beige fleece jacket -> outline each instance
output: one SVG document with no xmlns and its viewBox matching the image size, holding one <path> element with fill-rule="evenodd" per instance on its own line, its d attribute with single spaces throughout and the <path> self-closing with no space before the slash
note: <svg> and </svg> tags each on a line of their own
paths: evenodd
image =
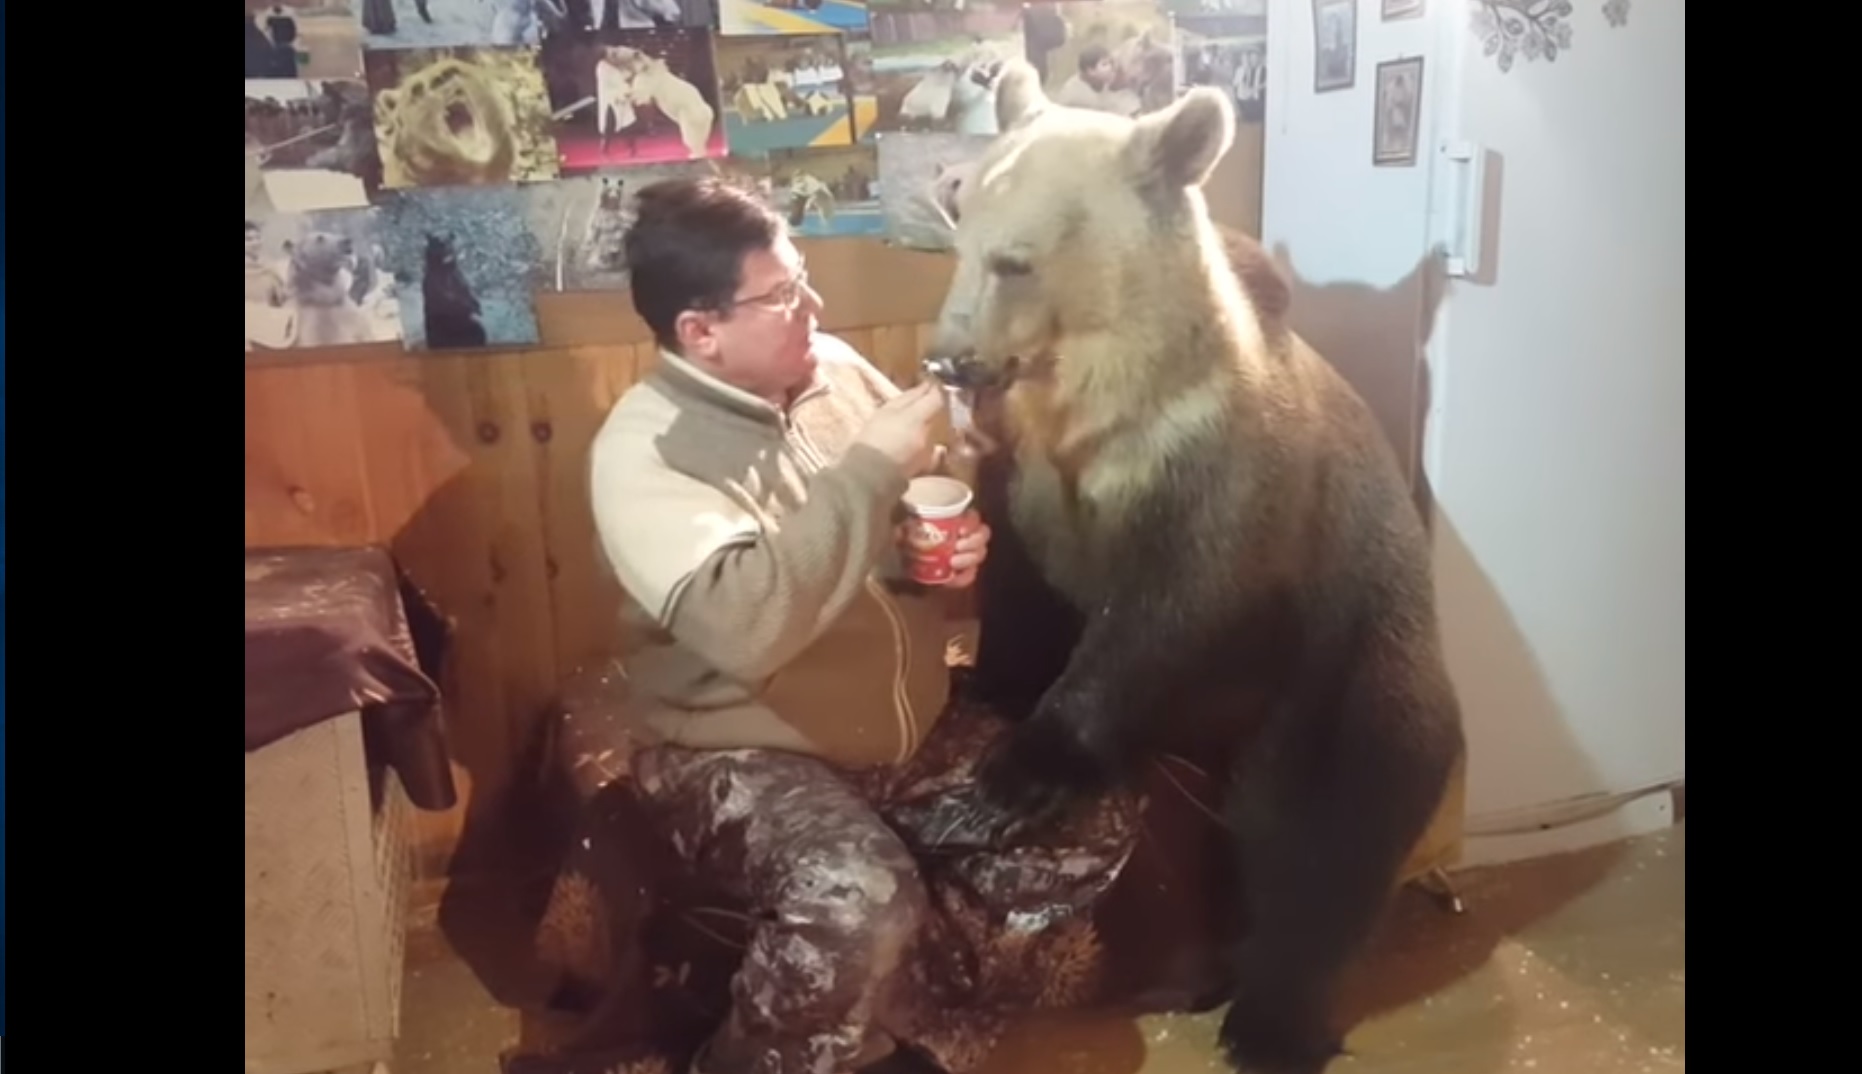
<svg viewBox="0 0 1862 1074">
<path fill-rule="evenodd" d="M 906 480 L 894 462 L 852 441 L 872 411 L 898 389 L 845 342 L 820 334 L 815 380 L 783 411 L 670 355 L 617 401 L 593 443 L 590 495 L 602 551 L 625 591 L 626 638 L 622 655 L 630 708 L 642 726 L 662 740 L 699 748 L 775 748 L 807 753 L 849 768 L 901 762 L 910 756 L 942 711 L 948 690 L 945 623 L 935 595 L 902 581 L 892 527 Z"/>
</svg>

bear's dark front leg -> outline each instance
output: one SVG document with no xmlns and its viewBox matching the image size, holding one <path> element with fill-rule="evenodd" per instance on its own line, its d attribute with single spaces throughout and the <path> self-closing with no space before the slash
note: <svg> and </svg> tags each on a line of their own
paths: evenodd
<svg viewBox="0 0 1862 1074">
<path fill-rule="evenodd" d="M 1243 892 L 1241 942 L 1232 958 L 1235 986 L 1219 1038 L 1230 1060 L 1243 1074 L 1320 1074 L 1342 1050 L 1343 1032 L 1334 1022 L 1333 1002 L 1341 977 L 1366 943 L 1398 883 L 1400 870 L 1439 806 L 1461 744 L 1452 695 L 1430 672 L 1431 662 L 1411 659 L 1399 635 L 1333 661 L 1313 661 L 1311 673 L 1287 695 L 1244 760 L 1226 805 Z"/>
<path fill-rule="evenodd" d="M 982 791 L 992 805 L 1037 823 L 1084 799 L 1116 787 L 1146 759 L 1170 704 L 1203 662 L 1199 660 L 1218 633 L 1196 609 L 1173 604 L 1139 579 L 1126 579 L 1087 619 L 1078 644 L 1060 677 L 1044 692 L 1029 718 L 1014 729 L 978 772 Z"/>
<path fill-rule="evenodd" d="M 989 553 L 978 573 L 976 588 L 979 634 L 976 664 L 964 683 L 965 696 L 988 706 L 1004 719 L 1018 722 L 1031 715 L 1043 694 L 1062 676 L 1081 635 L 1082 616 L 1046 582 L 1015 529 L 1008 510 L 1008 490 L 1012 464 L 996 456 L 979 463 L 977 474 L 977 510 L 992 532 Z"/>
</svg>

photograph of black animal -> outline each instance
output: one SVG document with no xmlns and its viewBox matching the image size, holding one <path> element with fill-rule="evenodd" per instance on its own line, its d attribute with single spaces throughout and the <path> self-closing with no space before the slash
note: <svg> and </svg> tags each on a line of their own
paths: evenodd
<svg viewBox="0 0 1862 1074">
<path fill-rule="evenodd" d="M 428 349 L 449 349 L 483 347 L 487 342 L 487 333 L 480 317 L 480 305 L 461 271 L 451 242 L 443 236 L 427 233 L 426 238 L 422 284 L 425 336 Z"/>
</svg>

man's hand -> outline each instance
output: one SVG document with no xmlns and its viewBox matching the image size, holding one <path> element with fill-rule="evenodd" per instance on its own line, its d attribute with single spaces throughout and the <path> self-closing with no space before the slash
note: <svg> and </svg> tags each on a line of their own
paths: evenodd
<svg viewBox="0 0 1862 1074">
<path fill-rule="evenodd" d="M 946 406 L 936 383 L 925 381 L 895 396 L 879 407 L 859 433 L 855 442 L 872 447 L 899 465 L 908 479 L 930 472 L 935 460 L 935 446 L 931 437 L 933 423 Z"/>
<path fill-rule="evenodd" d="M 964 527 L 954 546 L 951 563 L 955 574 L 944 586 L 950 588 L 965 588 L 974 584 L 981 564 L 986 559 L 991 530 L 972 509 L 963 516 Z"/>
<path fill-rule="evenodd" d="M 962 528 L 953 548 L 951 563 L 954 573 L 949 580 L 939 584 L 939 588 L 967 588 L 975 583 L 982 562 L 986 559 L 991 532 L 975 510 L 970 510 L 961 517 Z M 895 539 L 902 549 L 908 547 L 906 531 L 910 523 L 901 523 L 895 530 Z"/>
</svg>

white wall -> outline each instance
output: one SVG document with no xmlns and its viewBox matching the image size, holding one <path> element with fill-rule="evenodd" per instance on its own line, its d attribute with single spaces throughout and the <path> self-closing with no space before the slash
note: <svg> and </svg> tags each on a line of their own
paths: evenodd
<svg viewBox="0 0 1862 1074">
<path fill-rule="evenodd" d="M 1438 30 L 1431 19 L 1379 22 L 1377 0 L 1359 0 L 1357 65 L 1354 87 L 1314 94 L 1314 35 L 1311 0 L 1268 0 L 1268 82 L 1263 179 L 1263 246 L 1285 245 L 1299 279 L 1314 284 L 1345 282 L 1391 288 L 1411 272 L 1427 247 L 1429 154 L 1414 169 L 1371 166 L 1375 66 L 1378 62 L 1418 55 L 1425 56 L 1424 95 L 1433 102 L 1439 93 L 1429 70 Z M 1434 107 L 1425 107 L 1418 144 L 1426 149 L 1434 141 Z"/>
<path fill-rule="evenodd" d="M 1429 198 L 1439 85 L 1431 70 L 1442 32 L 1432 19 L 1380 22 L 1377 0 L 1359 0 L 1356 78 L 1351 88 L 1314 93 L 1314 33 L 1311 0 L 1267 0 L 1268 80 L 1262 174 L 1262 244 L 1279 259 L 1294 284 L 1293 326 L 1345 373 L 1378 414 L 1407 465 L 1413 465 L 1414 394 L 1429 301 L 1422 273 L 1430 242 Z M 1376 64 L 1419 55 L 1426 61 L 1416 167 L 1372 167 L 1371 160 Z"/>
<path fill-rule="evenodd" d="M 1398 329 L 1374 292 L 1395 288 L 1444 230 L 1429 205 L 1441 203 L 1452 179 L 1433 151 L 1446 137 L 1469 138 L 1499 155 L 1490 264 L 1479 282 L 1455 280 L 1431 319 L 1421 290 L 1410 303 L 1431 386 L 1423 456 L 1437 506 L 1437 569 L 1449 654 L 1470 734 L 1469 835 L 1549 818 L 1559 804 L 1678 777 L 1684 772 L 1684 32 L 1682 0 L 1632 0 L 1627 27 L 1611 27 L 1598 0 L 1578 0 L 1570 45 L 1554 62 L 1521 59 L 1504 75 L 1467 32 L 1471 3 L 1431 0 L 1428 18 L 1382 24 L 1376 0 L 1359 0 L 1359 73 L 1354 89 L 1314 95 L 1310 0 L 1269 0 L 1270 73 L 1262 235 L 1306 289 L 1358 285 L 1363 307 L 1385 336 Z M 1376 62 L 1421 53 L 1432 117 L 1422 124 L 1422 159 L 1416 168 L 1374 168 L 1369 162 Z M 1623 831 L 1621 823 L 1527 844 L 1471 838 L 1470 860 L 1489 860 L 1596 840 Z M 1664 799 L 1637 823 L 1662 823 Z M 1341 302 L 1324 307 L 1329 320 L 1349 318 Z M 1341 328 L 1299 322 L 1309 337 Z"/>
</svg>

